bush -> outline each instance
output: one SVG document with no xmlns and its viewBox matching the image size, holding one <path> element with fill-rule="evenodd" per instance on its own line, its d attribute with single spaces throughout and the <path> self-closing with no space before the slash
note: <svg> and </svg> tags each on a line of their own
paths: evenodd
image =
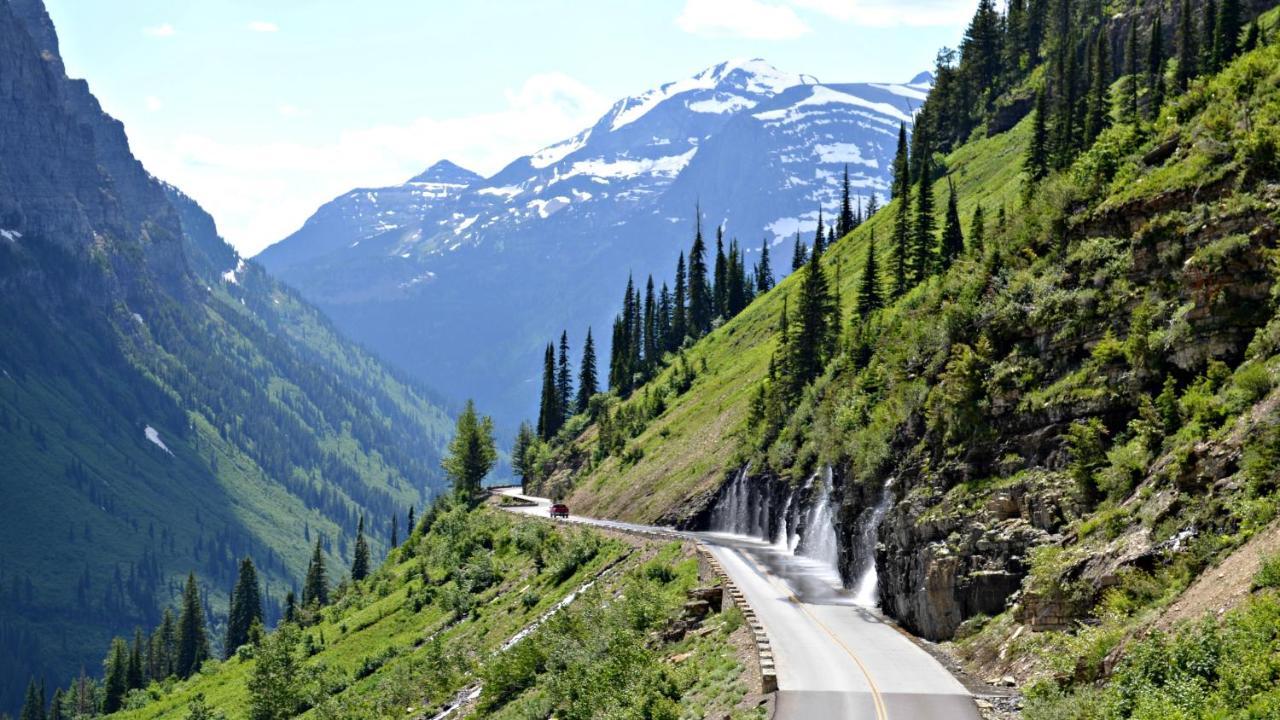
<svg viewBox="0 0 1280 720">
<path fill-rule="evenodd" d="M 1280 588 L 1280 553 L 1266 558 L 1253 579 L 1252 585 L 1255 590 L 1267 588 Z"/>
</svg>

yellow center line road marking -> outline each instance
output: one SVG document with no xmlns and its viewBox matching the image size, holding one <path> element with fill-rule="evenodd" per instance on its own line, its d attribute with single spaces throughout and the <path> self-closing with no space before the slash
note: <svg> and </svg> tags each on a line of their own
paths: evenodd
<svg viewBox="0 0 1280 720">
<path fill-rule="evenodd" d="M 781 581 L 788 601 L 794 604 L 816 625 L 835 641 L 854 662 L 862 673 L 870 689 L 876 711 L 877 720 L 888 720 L 888 712 L 881 693 L 868 668 L 855 652 L 832 631 L 829 627 L 813 614 L 797 596 L 793 593 L 782 579 L 778 578 L 766 568 L 757 563 L 749 554 L 740 550 L 733 549 L 741 558 L 752 566 L 776 586 L 774 579 Z"/>
</svg>

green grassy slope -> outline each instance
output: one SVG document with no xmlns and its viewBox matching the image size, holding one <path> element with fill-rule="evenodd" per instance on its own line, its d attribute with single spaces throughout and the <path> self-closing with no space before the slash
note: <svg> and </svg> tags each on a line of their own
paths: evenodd
<svg viewBox="0 0 1280 720">
<path fill-rule="evenodd" d="M 637 521 L 672 520 L 719 487 L 726 474 L 740 464 L 741 435 L 752 394 L 765 377 L 776 343 L 778 318 L 786 298 L 798 288 L 800 276 L 794 273 L 740 314 L 693 346 L 686 354 L 697 374 L 691 390 L 668 400 L 667 409 L 630 442 L 627 454 L 634 462 L 612 457 L 582 473 L 577 463 L 566 463 L 547 485 L 585 512 Z M 945 160 L 960 197 L 960 213 L 967 223 L 976 204 L 982 203 L 993 223 L 996 208 L 1015 205 L 1021 185 L 1020 164 L 1030 127 L 1026 121 L 1012 131 L 963 146 Z M 837 242 L 823 257 L 843 301 L 846 321 L 857 286 L 868 239 L 875 233 L 882 267 L 888 266 L 893 219 L 900 201 L 896 199 L 851 234 Z M 677 371 L 674 365 L 636 393 L 630 403 L 642 403 L 647 393 L 666 394 L 670 376 Z M 594 429 L 588 429 L 562 456 L 569 457 L 589 452 L 595 439 Z M 948 182 L 940 179 L 933 187 L 938 206 L 945 207 Z"/>
<path fill-rule="evenodd" d="M 486 717 L 515 718 L 555 716 L 566 718 L 618 717 L 693 718 L 708 716 L 759 717 L 753 707 L 737 707 L 747 693 L 735 648 L 745 647 L 747 635 L 739 612 L 711 616 L 703 633 L 668 642 L 655 637 L 680 615 L 686 591 L 698 585 L 698 562 L 678 543 L 626 541 L 487 508 L 471 511 L 458 507 L 441 511 L 368 580 L 345 589 L 314 623 L 301 628 L 297 689 L 306 718 L 356 718 L 429 717 L 468 688 L 483 686 L 474 714 Z M 116 716 L 128 720 L 181 717 L 197 693 L 231 720 L 247 717 L 252 700 L 248 685 L 256 670 L 255 648 L 247 647 L 233 660 L 206 665 L 202 673 L 185 682 L 156 685 L 131 697 L 131 709 Z M 507 641 L 577 591 L 581 595 L 524 640 L 504 650 Z"/>
</svg>

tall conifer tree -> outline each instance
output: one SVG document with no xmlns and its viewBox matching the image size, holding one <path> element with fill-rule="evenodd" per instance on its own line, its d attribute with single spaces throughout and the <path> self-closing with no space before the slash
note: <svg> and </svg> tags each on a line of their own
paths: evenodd
<svg viewBox="0 0 1280 720">
<path fill-rule="evenodd" d="M 1092 77 L 1087 107 L 1087 113 L 1085 125 L 1085 146 L 1089 148 L 1109 124 L 1111 111 L 1110 78 L 1107 36 L 1105 30 L 1099 30 L 1096 40 L 1091 63 Z"/>
<path fill-rule="evenodd" d="M 876 241 L 873 229 L 867 248 L 856 300 L 856 313 L 864 320 L 874 312 L 884 306 L 884 297 L 881 289 L 882 285 L 876 254 Z"/>
<path fill-rule="evenodd" d="M 263 615 L 259 583 L 256 569 L 251 559 L 247 557 L 242 560 L 239 567 L 237 580 L 230 600 L 224 653 L 226 658 L 232 657 L 238 648 L 248 643 L 251 629 L 255 622 L 262 623 Z M 359 562 L 361 548 L 364 544 L 362 516 L 359 522 L 356 543 L 356 562 Z M 359 577 L 355 576 L 358 568 L 353 564 L 352 578 L 359 581 L 368 573 L 368 548 L 364 545 L 365 567 Z"/>
<path fill-rule="evenodd" d="M 689 256 L 688 274 L 689 314 L 689 325 L 690 335 L 696 338 L 705 334 L 710 330 L 714 310 L 708 278 L 708 271 L 706 263 L 706 250 L 701 225 L 701 215 L 699 206 L 694 240 Z"/>
<path fill-rule="evenodd" d="M 588 328 L 581 361 L 579 373 L 577 405 L 580 411 L 588 410 L 590 403 L 590 398 L 598 392 L 598 383 L 596 363 L 596 353 L 591 328 Z"/>
<path fill-rule="evenodd" d="M 820 259 L 825 249 L 827 242 L 826 232 L 824 224 L 822 208 L 820 206 L 818 215 L 817 226 L 815 236 L 810 253 L 811 255 Z"/>
<path fill-rule="evenodd" d="M 1241 10 L 1239 0 L 1221 0 L 1218 11 L 1215 33 L 1214 53 L 1216 67 L 1220 68 L 1224 67 L 1234 59 L 1239 51 L 1241 30 Z"/>
<path fill-rule="evenodd" d="M 855 221 L 854 215 L 851 204 L 851 198 L 850 183 L 847 162 L 843 170 L 841 205 L 840 212 L 837 224 L 837 235 L 842 238 L 854 229 Z"/>
<path fill-rule="evenodd" d="M 958 210 L 957 194 L 953 184 L 949 181 L 949 195 L 943 230 L 940 240 L 938 256 L 939 270 L 944 271 L 951 266 L 954 262 L 964 251 L 964 238 L 962 232 Z"/>
<path fill-rule="evenodd" d="M 728 318 L 728 280 L 729 276 L 728 265 L 723 238 L 723 227 L 719 226 L 716 231 L 716 253 L 714 262 L 713 281 L 713 317 Z"/>
<path fill-rule="evenodd" d="M 1178 64 L 1176 76 L 1176 84 L 1179 92 L 1186 92 L 1190 82 L 1198 73 L 1198 53 L 1196 42 L 1195 27 L 1190 0 L 1183 0 L 1179 15 L 1179 23 L 1177 36 L 1178 44 Z"/>
<path fill-rule="evenodd" d="M 124 698 L 128 690 L 127 679 L 128 654 L 127 645 L 122 638 L 117 637 L 113 639 L 108 656 L 105 663 L 105 677 L 103 683 L 102 713 L 109 714 L 117 712 L 123 708 Z"/>
<path fill-rule="evenodd" d="M 559 414 L 557 431 L 574 412 L 572 386 L 572 371 L 569 356 L 569 345 L 567 337 L 567 331 L 562 331 L 559 346 L 559 353 L 557 366 L 556 387 Z"/>
<path fill-rule="evenodd" d="M 1032 136 L 1028 146 L 1027 153 L 1024 163 L 1024 168 L 1031 183 L 1037 183 L 1047 175 L 1049 167 L 1049 141 L 1046 123 L 1047 104 L 1045 91 L 1040 90 L 1037 94 L 1032 117 Z"/>
<path fill-rule="evenodd" d="M 328 604 L 328 581 L 322 547 L 321 538 L 317 536 L 313 551 L 304 582 L 302 597 L 302 603 L 304 607 L 321 607 Z"/>
<path fill-rule="evenodd" d="M 1126 41 L 1124 64 L 1125 81 L 1123 103 L 1123 118 L 1126 123 L 1133 124 L 1137 123 L 1139 118 L 1138 99 L 1139 95 L 1138 34 L 1138 24 L 1135 18 L 1130 23 Z"/>
<path fill-rule="evenodd" d="M 687 303 L 687 283 L 685 257 L 683 251 L 679 255 L 675 277 L 672 304 L 671 336 L 668 350 L 673 352 L 680 348 L 689 334 Z"/>
<path fill-rule="evenodd" d="M 768 239 L 762 241 L 761 255 L 755 269 L 756 289 L 757 294 L 761 294 L 770 290 L 773 286 L 775 281 L 770 263 L 769 246 Z"/>
<path fill-rule="evenodd" d="M 557 420 L 561 416 L 557 395 L 555 357 L 553 345 L 548 344 L 544 352 L 543 378 L 538 425 L 539 436 L 544 440 L 550 440 L 559 429 Z M 614 346 L 615 363 L 617 355 L 619 339 L 615 331 Z"/>
<path fill-rule="evenodd" d="M 1149 119 L 1154 120 L 1163 104 L 1165 93 L 1165 71 L 1167 62 L 1164 51 L 1162 21 L 1161 15 L 1157 14 L 1154 20 L 1149 40 L 1147 64 L 1148 88 L 1147 115 Z"/>
<path fill-rule="evenodd" d="M 357 582 L 365 579 L 370 571 L 370 551 L 364 529 L 364 516 L 361 515 L 358 522 L 357 533 L 354 546 L 351 574 L 352 580 Z"/>
<path fill-rule="evenodd" d="M 801 239 L 798 230 L 793 245 L 792 272 L 794 272 L 805 266 L 808 260 L 808 249 Z"/>
<path fill-rule="evenodd" d="M 936 240 L 932 182 L 931 152 L 926 150 L 920 159 L 920 176 L 917 183 L 916 194 L 915 215 L 913 225 L 914 235 L 912 264 L 913 278 L 917 283 L 923 281 L 931 267 Z M 917 133 L 923 132 L 923 128 L 918 128 Z M 921 147 L 928 148 L 927 142 Z"/>
<path fill-rule="evenodd" d="M 194 573 L 190 573 L 183 594 L 181 612 L 178 619 L 177 639 L 176 675 L 186 679 L 199 670 L 204 661 L 210 657 L 210 650 L 205 625 L 204 611 Z"/>
</svg>

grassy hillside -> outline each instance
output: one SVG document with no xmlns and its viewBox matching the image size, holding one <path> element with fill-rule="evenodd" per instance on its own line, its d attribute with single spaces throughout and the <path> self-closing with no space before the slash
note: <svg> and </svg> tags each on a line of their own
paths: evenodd
<svg viewBox="0 0 1280 720">
<path fill-rule="evenodd" d="M 302 718 L 430 717 L 459 697 L 473 697 L 459 714 L 488 717 L 639 718 L 764 717 L 747 690 L 748 674 L 741 658 L 750 657 L 750 637 L 737 610 L 711 615 L 698 630 L 679 637 L 666 633 L 681 616 L 687 592 L 701 583 L 697 558 L 683 544 L 643 540 L 508 514 L 498 509 L 442 505 L 370 579 L 344 588 L 313 624 L 284 626 L 257 647 L 247 646 L 231 661 L 207 664 L 201 673 L 185 682 L 155 685 L 130 697 L 131 710 L 115 715 L 123 720 L 182 717 L 197 696 L 231 720 L 248 717 L 255 698 L 250 689 L 262 653 L 291 637 L 299 665 L 292 684 Z"/>
<path fill-rule="evenodd" d="M 680 366 L 673 365 L 626 401 L 637 406 L 658 395 L 667 405 L 663 413 L 644 426 L 621 457 L 612 456 L 597 464 L 584 463 L 595 442 L 595 429 L 589 428 L 561 452 L 562 464 L 545 484 L 548 489 L 586 512 L 636 521 L 678 520 L 681 513 L 697 508 L 744 459 L 742 451 L 744 427 L 750 399 L 767 374 L 769 360 L 777 345 L 778 319 L 785 301 L 796 292 L 802 276 L 795 272 L 737 316 L 685 352 L 696 375 L 690 390 L 677 395 L 668 389 Z M 959 194 L 961 218 L 969 219 L 975 206 L 982 204 L 992 220 L 998 207 L 1015 208 L 1022 185 L 1021 164 L 1030 124 L 1024 121 L 1015 130 L 963 146 L 944 160 Z M 901 200 L 896 199 L 848 236 L 838 241 L 825 255 L 828 272 L 844 303 L 844 319 L 855 295 L 868 240 L 874 233 L 883 268 L 888 265 L 894 215 Z M 945 208 L 948 184 L 943 178 L 933 185 L 937 205 Z M 903 302 L 916 302 L 913 295 Z"/>
</svg>

